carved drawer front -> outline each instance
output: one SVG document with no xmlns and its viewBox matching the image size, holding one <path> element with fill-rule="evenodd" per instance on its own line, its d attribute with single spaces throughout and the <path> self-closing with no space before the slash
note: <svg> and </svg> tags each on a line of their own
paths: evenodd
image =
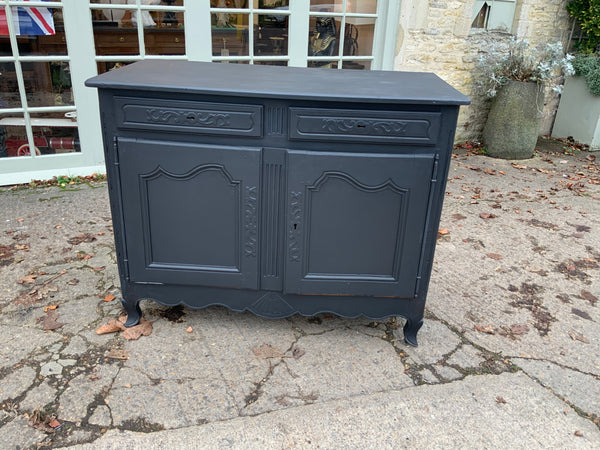
<svg viewBox="0 0 600 450">
<path fill-rule="evenodd" d="M 295 140 L 328 140 L 362 142 L 378 142 L 435 145 L 438 139 L 441 121 L 441 113 L 435 112 L 393 111 L 376 111 L 352 110 L 298 108 L 290 108 L 289 138 Z"/>
<path fill-rule="evenodd" d="M 262 105 L 223 104 L 219 103 L 137 99 L 133 98 L 120 97 L 115 99 L 116 113 L 117 120 L 120 128 L 174 131 L 202 134 L 237 136 L 262 136 Z"/>
</svg>

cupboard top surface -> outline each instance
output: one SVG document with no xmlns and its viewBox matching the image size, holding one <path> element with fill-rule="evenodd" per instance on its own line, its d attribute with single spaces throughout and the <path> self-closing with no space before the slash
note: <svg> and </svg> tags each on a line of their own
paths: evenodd
<svg viewBox="0 0 600 450">
<path fill-rule="evenodd" d="M 145 91 L 157 91 L 181 93 L 253 97 L 263 98 L 308 99 L 325 101 L 451 105 L 465 105 L 470 103 L 469 99 L 432 73 L 415 73 L 411 72 L 342 70 L 218 63 L 158 60 L 147 59 L 90 79 L 85 84 L 91 87 Z"/>
</svg>

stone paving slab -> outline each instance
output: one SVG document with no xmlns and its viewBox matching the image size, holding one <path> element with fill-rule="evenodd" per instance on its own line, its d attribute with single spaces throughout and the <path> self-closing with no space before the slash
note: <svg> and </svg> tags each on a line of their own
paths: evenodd
<svg viewBox="0 0 600 450">
<path fill-rule="evenodd" d="M 126 432 L 110 432 L 92 444 L 73 448 L 80 449 L 136 449 L 247 448 L 276 449 L 292 447 L 311 448 L 528 448 L 570 448 L 591 449 L 600 447 L 600 431 L 591 423 L 565 407 L 564 403 L 522 373 L 496 375 L 473 376 L 458 382 L 433 386 L 422 386 L 375 394 L 355 396 L 350 398 L 288 409 L 250 417 L 176 430 L 145 434 Z"/>
<path fill-rule="evenodd" d="M 508 447 L 515 446 L 577 448 L 598 446 L 600 354 L 600 186 L 593 183 L 600 167 L 584 154 L 542 153 L 532 160 L 511 162 L 458 153 L 452 161 L 440 233 L 424 323 L 416 349 L 403 343 L 402 317 L 376 321 L 363 318 L 343 319 L 330 314 L 269 320 L 219 307 L 194 310 L 142 301 L 143 314 L 154 325 L 152 334 L 130 342 L 119 334 L 97 335 L 95 329 L 122 314 L 106 184 L 0 191 L 0 398 L 0 448 L 56 448 L 82 444 L 122 447 L 121 436 L 129 447 L 197 448 L 194 439 L 227 446 L 281 447 L 288 444 L 329 447 Z M 56 418 L 62 427 L 44 432 L 29 425 L 31 417 Z M 50 312 L 63 325 L 46 331 Z"/>
</svg>

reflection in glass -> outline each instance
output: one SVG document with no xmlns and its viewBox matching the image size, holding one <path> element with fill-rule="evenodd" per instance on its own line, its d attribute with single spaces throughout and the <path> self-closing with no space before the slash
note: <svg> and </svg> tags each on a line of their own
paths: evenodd
<svg viewBox="0 0 600 450">
<path fill-rule="evenodd" d="M 346 5 L 346 13 L 375 14 L 377 9 L 377 0 L 347 0 Z M 343 0 L 310 0 L 310 7 L 311 11 L 320 12 L 326 11 L 328 12 L 343 13 Z"/>
<path fill-rule="evenodd" d="M 308 67 L 313 68 L 322 68 L 337 69 L 338 67 L 338 61 L 308 61 Z"/>
<path fill-rule="evenodd" d="M 15 67 L 13 62 L 0 62 L 0 112 L 2 108 L 8 108 L 21 107 L 21 103 L 20 99 Z"/>
<path fill-rule="evenodd" d="M 212 14 L 212 42 L 213 56 L 249 56 L 248 43 L 248 14 L 224 14 L 228 18 L 220 17 L 220 14 Z"/>
<path fill-rule="evenodd" d="M 92 10 L 94 37 L 96 55 L 134 55 L 139 54 L 139 46 L 137 26 L 134 22 L 134 10 L 120 10 L 108 9 L 106 10 Z"/>
<path fill-rule="evenodd" d="M 29 107 L 48 106 L 62 106 L 74 104 L 69 63 L 67 62 L 22 62 L 23 72 L 27 99 Z"/>
<path fill-rule="evenodd" d="M 258 7 L 260 9 L 274 9 L 289 10 L 289 0 L 254 0 L 254 8 Z"/>
<path fill-rule="evenodd" d="M 372 56 L 373 41 L 375 26 L 375 19 L 363 18 L 347 18 L 345 27 L 343 55 L 346 56 Z"/>
<path fill-rule="evenodd" d="M 126 62 L 110 62 L 102 61 L 97 63 L 98 74 L 101 74 L 108 71 L 117 69 L 125 66 L 133 62 L 130 61 Z"/>
<path fill-rule="evenodd" d="M 81 151 L 77 126 L 76 113 L 72 112 L 69 113 L 55 113 L 35 114 L 31 116 L 32 129 L 37 152 L 42 155 L 49 155 L 82 152 Z"/>
<path fill-rule="evenodd" d="M 19 148 L 23 154 L 23 150 L 21 147 L 27 143 L 27 139 L 25 131 L 23 116 L 15 115 L 8 117 L 0 115 L 0 158 L 11 157 L 15 157 L 19 156 Z"/>
<path fill-rule="evenodd" d="M 340 21 L 332 17 L 322 16 L 324 17 L 311 17 L 310 24 L 310 30 L 308 56 L 335 56 L 339 55 L 339 33 Z"/>
<path fill-rule="evenodd" d="M 271 56 L 288 54 L 288 16 L 280 16 L 258 15 L 258 26 L 255 26 L 254 31 L 255 36 L 254 49 L 255 55 L 262 55 Z"/>
<path fill-rule="evenodd" d="M 171 11 L 150 11 L 151 16 L 155 22 L 155 26 L 145 28 L 144 31 L 146 54 L 153 55 L 185 55 L 185 51 L 184 18 L 182 13 Z"/>
<path fill-rule="evenodd" d="M 343 61 L 342 65 L 342 69 L 366 70 L 370 70 L 371 68 L 371 61 L 369 60 L 364 60 L 358 61 L 352 60 L 354 61 Z"/>
<path fill-rule="evenodd" d="M 264 65 L 283 66 L 288 66 L 287 61 L 254 61 L 254 64 L 257 65 Z"/>
</svg>

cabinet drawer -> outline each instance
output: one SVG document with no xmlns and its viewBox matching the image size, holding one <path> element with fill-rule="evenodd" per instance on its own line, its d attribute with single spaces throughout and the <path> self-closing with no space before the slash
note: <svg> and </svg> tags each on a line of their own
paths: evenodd
<svg viewBox="0 0 600 450">
<path fill-rule="evenodd" d="M 364 142 L 378 142 L 435 145 L 438 140 L 441 121 L 441 112 L 391 111 L 378 111 L 298 108 L 290 108 L 290 117 L 289 138 L 293 140 L 318 140 Z"/>
<path fill-rule="evenodd" d="M 161 100 L 155 99 L 151 100 L 135 98 L 119 97 L 115 99 L 116 115 L 119 128 L 130 129 L 141 129 L 185 132 L 197 134 L 204 134 L 236 136 L 262 136 L 262 105 L 223 104 L 217 103 Z"/>
</svg>

